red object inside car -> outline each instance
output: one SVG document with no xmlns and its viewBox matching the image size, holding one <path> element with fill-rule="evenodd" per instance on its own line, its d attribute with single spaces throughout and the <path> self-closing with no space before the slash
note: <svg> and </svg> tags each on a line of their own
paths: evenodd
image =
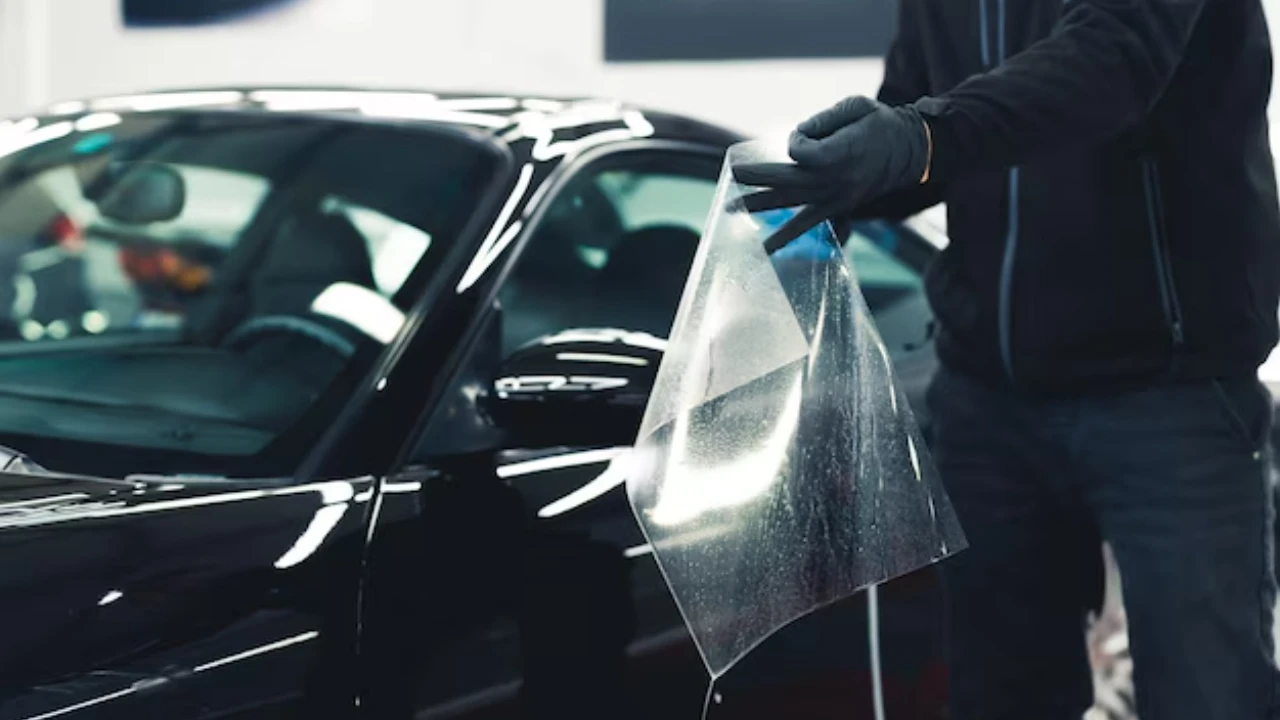
<svg viewBox="0 0 1280 720">
<path fill-rule="evenodd" d="M 70 217 L 64 214 L 60 214 L 49 224 L 48 233 L 52 241 L 67 251 L 77 252 L 83 249 L 85 241 L 83 231 Z"/>
</svg>

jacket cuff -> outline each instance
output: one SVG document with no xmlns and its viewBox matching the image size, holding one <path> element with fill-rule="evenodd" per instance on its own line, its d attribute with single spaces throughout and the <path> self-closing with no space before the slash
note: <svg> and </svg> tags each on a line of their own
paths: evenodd
<svg viewBox="0 0 1280 720">
<path fill-rule="evenodd" d="M 949 111 L 949 103 L 943 99 L 927 97 L 914 102 L 913 106 L 927 124 L 931 136 L 932 150 L 928 179 L 929 183 L 948 182 L 964 170 L 960 165 L 964 160 L 956 142 Z"/>
</svg>

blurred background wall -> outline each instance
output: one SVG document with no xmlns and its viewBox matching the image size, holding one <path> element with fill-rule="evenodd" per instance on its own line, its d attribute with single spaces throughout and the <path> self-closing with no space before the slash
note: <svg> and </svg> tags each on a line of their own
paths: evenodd
<svg viewBox="0 0 1280 720">
<path fill-rule="evenodd" d="M 698 115 L 758 134 L 785 128 L 805 114 L 849 92 L 874 90 L 882 73 L 877 59 L 795 59 L 605 63 L 605 0 L 296 0 L 252 17 L 220 24 L 175 28 L 125 27 L 120 0 L 0 0 L 0 114 L 11 115 L 63 98 L 147 89 L 245 83 L 328 83 L 440 89 L 506 90 L 555 94 L 602 94 Z M 691 5 L 715 5 L 732 14 L 736 0 L 680 0 Z"/>
<path fill-rule="evenodd" d="M 193 27 L 137 27 L 125 24 L 125 2 L 139 9 L 182 6 L 198 0 L 0 0 L 0 115 L 14 115 L 65 98 L 151 89 L 234 84 L 349 84 L 407 88 L 503 90 L 564 95 L 591 94 L 614 96 L 656 107 L 686 112 L 757 134 L 783 131 L 803 116 L 849 93 L 874 93 L 882 73 L 879 57 L 829 57 L 843 53 L 878 55 L 891 34 L 894 0 L 272 0 L 273 6 L 250 15 Z M 1280 0 L 1264 0 L 1274 18 Z"/>
</svg>

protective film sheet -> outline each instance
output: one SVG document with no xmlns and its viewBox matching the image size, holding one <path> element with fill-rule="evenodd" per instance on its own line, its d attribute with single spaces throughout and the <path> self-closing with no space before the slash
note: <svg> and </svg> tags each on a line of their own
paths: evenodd
<svg viewBox="0 0 1280 720">
<path fill-rule="evenodd" d="M 858 286 L 855 272 L 826 222 L 769 256 L 762 242 L 795 212 L 746 213 L 737 201 L 752 189 L 734 182 L 732 170 L 736 163 L 786 160 L 786 153 L 752 142 L 731 148 L 629 465 L 627 495 L 712 677 L 718 677 L 770 634 L 804 614 L 864 588 L 933 563 L 963 548 L 965 541 Z"/>
</svg>

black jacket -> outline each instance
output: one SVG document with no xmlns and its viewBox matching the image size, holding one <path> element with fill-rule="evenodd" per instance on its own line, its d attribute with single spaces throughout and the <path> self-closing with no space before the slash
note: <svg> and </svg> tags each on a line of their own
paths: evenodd
<svg viewBox="0 0 1280 720">
<path fill-rule="evenodd" d="M 881 100 L 892 105 L 915 102 L 932 128 L 935 151 L 930 184 L 881 199 L 873 212 L 904 216 L 943 199 L 948 205 L 950 245 L 931 270 L 926 284 L 939 321 L 938 349 L 944 363 L 991 382 L 1011 383 L 1028 392 L 1055 393 L 1124 390 L 1159 382 L 1251 376 L 1277 341 L 1277 310 L 1280 303 L 1280 213 L 1266 118 L 1272 73 L 1272 50 L 1260 0 L 900 0 L 901 25 L 887 60 Z"/>
</svg>

